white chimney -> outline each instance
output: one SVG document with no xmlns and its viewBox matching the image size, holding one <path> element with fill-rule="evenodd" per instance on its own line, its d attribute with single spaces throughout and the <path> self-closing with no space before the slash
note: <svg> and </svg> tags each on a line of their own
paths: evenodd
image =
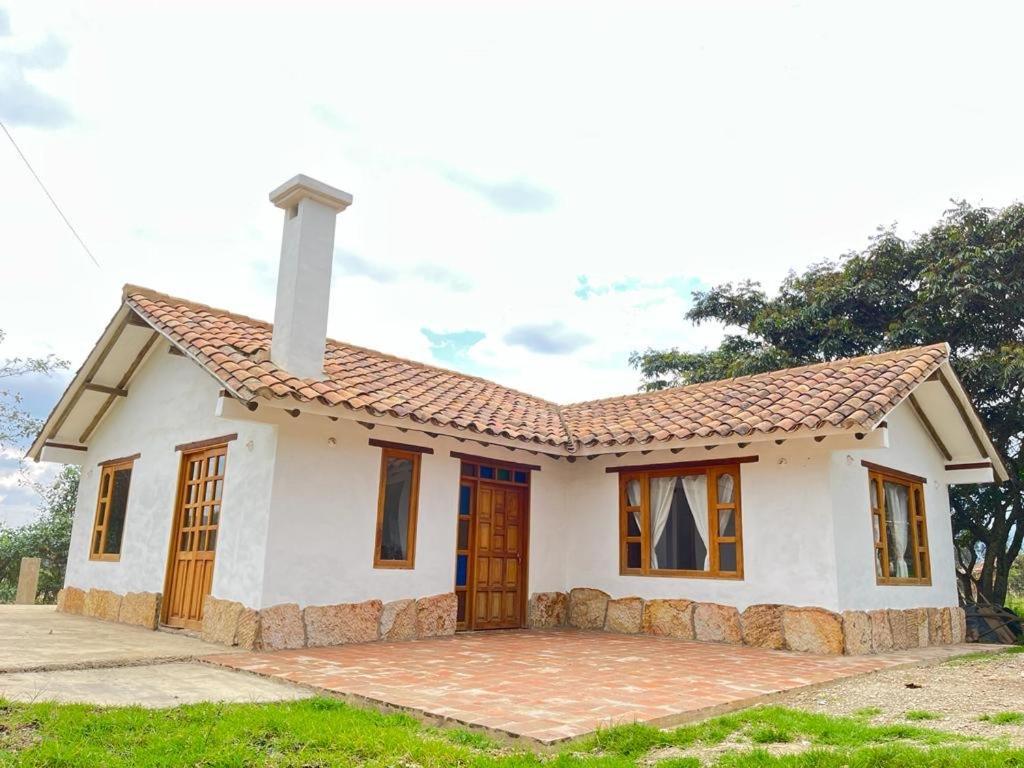
<svg viewBox="0 0 1024 768">
<path fill-rule="evenodd" d="M 302 378 L 323 378 L 323 371 L 330 292 L 336 216 L 352 203 L 353 197 L 347 193 L 300 174 L 286 182 L 270 193 L 270 201 L 285 212 L 270 359 L 281 368 Z"/>
</svg>

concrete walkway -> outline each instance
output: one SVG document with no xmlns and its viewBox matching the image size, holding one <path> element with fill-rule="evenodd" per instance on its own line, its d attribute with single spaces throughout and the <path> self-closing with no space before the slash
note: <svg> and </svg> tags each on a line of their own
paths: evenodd
<svg viewBox="0 0 1024 768">
<path fill-rule="evenodd" d="M 149 630 L 88 618 L 57 613 L 53 606 L 24 606 L 0 605 L 0 699 L 19 701 L 48 701 L 162 707 L 206 701 L 248 702 L 289 700 L 311 696 L 307 689 L 284 682 L 253 676 L 194 661 L 201 657 L 213 657 L 228 650 L 182 634 Z"/>
</svg>

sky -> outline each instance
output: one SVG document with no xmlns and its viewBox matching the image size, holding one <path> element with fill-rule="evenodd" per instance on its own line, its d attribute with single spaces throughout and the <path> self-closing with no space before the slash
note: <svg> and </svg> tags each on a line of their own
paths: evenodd
<svg viewBox="0 0 1024 768">
<path fill-rule="evenodd" d="M 126 282 L 271 320 L 283 214 L 266 200 L 270 190 L 300 171 L 353 194 L 355 201 L 338 219 L 329 332 L 332 337 L 483 376 L 562 403 L 634 391 L 640 381 L 626 360 L 633 349 L 672 347 L 695 351 L 716 344 L 722 328 L 690 325 L 683 317 L 694 290 L 748 278 L 774 288 L 787 272 L 864 247 L 879 226 L 894 225 L 907 237 L 930 226 L 954 198 L 1001 207 L 1024 196 L 1020 31 L 1024 26 L 1024 4 L 988 2 L 597 2 L 79 3 L 0 0 L 0 120 L 6 125 L 99 263 L 96 267 L 50 205 L 4 135 L 0 138 L 0 328 L 7 332 L 0 356 L 57 354 L 77 369 L 118 304 Z M 16 478 L 18 451 L 0 454 L 0 522 L 30 518 L 35 500 Z M 45 416 L 68 379 L 19 381 L 31 409 Z"/>
</svg>

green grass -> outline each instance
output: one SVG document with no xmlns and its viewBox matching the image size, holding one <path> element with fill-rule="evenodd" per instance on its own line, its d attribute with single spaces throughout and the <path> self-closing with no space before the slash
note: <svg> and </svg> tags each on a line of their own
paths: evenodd
<svg viewBox="0 0 1024 768">
<path fill-rule="evenodd" d="M 1004 766 L 1024 767 L 1024 750 L 1011 750 L 997 742 L 980 746 L 959 736 L 908 724 L 874 725 L 858 717 L 835 717 L 774 707 L 757 708 L 666 731 L 634 724 L 609 729 L 555 751 L 531 751 L 524 745 L 496 741 L 473 730 L 431 728 L 404 714 L 385 714 L 353 707 L 332 699 L 318 699 L 270 704 L 193 705 L 155 712 L 138 708 L 101 708 L 78 705 L 0 703 L 0 766 L 102 766 L 106 768 L 185 766 L 244 768 L 251 766 L 374 768 L 406 767 L 435 768 L 631 768 L 655 764 L 667 768 L 698 768 L 700 762 L 684 752 L 655 763 L 652 750 L 676 747 L 679 751 L 717 746 L 728 740 L 730 749 L 717 758 L 716 768 L 985 768 Z M 773 756 L 771 747 L 789 742 L 808 743 L 808 751 Z"/>
<path fill-rule="evenodd" d="M 910 721 L 925 721 L 942 719 L 940 714 L 924 710 L 912 710 L 905 713 L 905 718 Z"/>
<path fill-rule="evenodd" d="M 882 714 L 882 708 L 871 706 L 873 707 L 866 707 L 858 709 L 852 713 L 852 717 L 870 719 Z"/>
<path fill-rule="evenodd" d="M 1015 645 L 1011 646 L 1007 646 L 1004 650 L 975 652 L 951 658 L 943 663 L 953 666 L 978 662 L 986 662 L 996 660 L 1005 655 L 1010 655 L 1024 653 L 1024 645 Z"/>
<path fill-rule="evenodd" d="M 980 721 L 989 722 L 1002 725 L 1009 724 L 1019 724 L 1024 722 L 1024 713 L 1015 711 L 1005 711 L 1003 712 L 982 715 L 978 718 Z"/>
</svg>

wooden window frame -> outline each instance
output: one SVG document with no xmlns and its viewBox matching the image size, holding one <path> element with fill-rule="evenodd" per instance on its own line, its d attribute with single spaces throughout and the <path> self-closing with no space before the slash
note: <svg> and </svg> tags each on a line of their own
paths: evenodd
<svg viewBox="0 0 1024 768">
<path fill-rule="evenodd" d="M 421 456 L 424 452 L 392 447 L 382 447 L 381 454 L 377 516 L 373 564 L 373 568 L 392 569 L 415 569 L 415 548 L 417 527 Z M 412 462 L 412 487 L 410 493 L 408 531 L 408 546 L 406 560 L 384 560 L 380 556 L 383 531 L 388 458 L 406 459 Z"/>
<path fill-rule="evenodd" d="M 876 584 L 882 586 L 930 586 L 932 582 L 928 541 L 925 489 L 928 479 L 877 465 L 863 462 L 868 471 L 869 517 L 873 545 L 871 566 L 876 578 Z M 884 486 L 886 482 L 906 487 L 908 492 L 908 520 L 911 537 L 910 546 L 918 576 L 910 577 L 897 577 L 885 575 L 889 565 L 887 527 L 887 513 Z M 882 566 L 882 575 L 875 570 L 876 560 L 880 555 Z M 876 516 L 878 520 L 879 537 L 875 539 L 874 526 Z M 874 506 L 876 498 L 881 506 Z"/>
<path fill-rule="evenodd" d="M 91 527 L 88 545 L 89 549 L 89 560 L 94 561 L 119 562 L 121 558 L 121 552 L 115 553 L 105 553 L 107 532 L 110 516 L 110 503 L 114 490 L 114 478 L 117 471 L 128 469 L 133 473 L 134 461 L 140 454 L 132 456 L 99 463 L 100 472 L 93 526 Z M 126 499 L 125 523 L 122 527 L 122 538 L 121 543 L 123 548 L 124 531 L 127 521 L 127 507 L 128 501 Z M 94 551 L 97 533 L 100 537 L 98 551 Z M 106 505 L 102 523 L 100 519 L 100 510 Z M 104 480 L 109 477 L 106 494 L 104 494 Z M 129 478 L 129 496 L 131 485 L 131 478 Z"/>
<path fill-rule="evenodd" d="M 743 580 L 742 508 L 740 463 L 728 462 L 710 464 L 702 463 L 689 466 L 674 466 L 664 469 L 641 469 L 619 472 L 619 545 L 620 575 L 686 578 L 704 578 L 734 580 Z M 708 481 L 709 570 L 659 569 L 650 567 L 650 480 L 654 478 L 684 475 L 704 475 Z M 736 571 L 721 571 L 719 561 L 719 544 L 736 544 Z M 732 474 L 735 479 L 732 503 L 719 503 L 717 490 L 718 478 L 723 474 Z M 718 512 L 724 509 L 733 509 L 735 521 L 735 536 L 719 536 Z M 627 568 L 627 543 L 641 543 L 641 567 Z M 631 480 L 639 480 L 641 489 L 640 506 L 628 504 L 627 485 Z M 628 515 L 638 510 L 641 515 L 641 536 L 628 536 Z"/>
</svg>

